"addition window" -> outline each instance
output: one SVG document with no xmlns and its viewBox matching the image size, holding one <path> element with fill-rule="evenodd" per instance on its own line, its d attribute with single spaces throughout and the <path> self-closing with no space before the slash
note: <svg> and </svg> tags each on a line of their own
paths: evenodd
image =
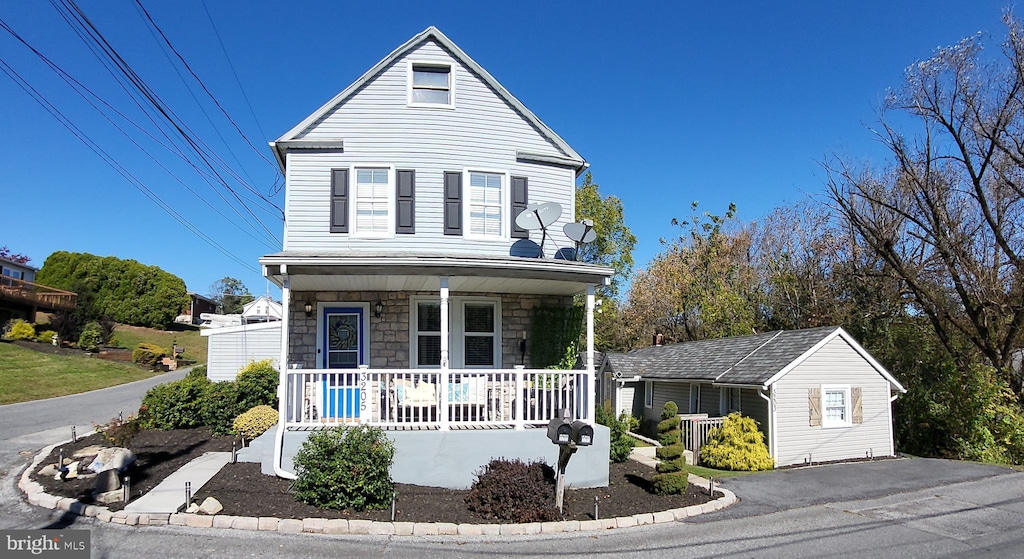
<svg viewBox="0 0 1024 559">
<path fill-rule="evenodd" d="M 495 320 L 495 305 L 491 303 L 472 303 L 466 302 L 464 306 L 464 366 L 469 367 L 494 367 L 495 363 L 496 333 Z"/>
<path fill-rule="evenodd" d="M 2 275 L 10 277 L 17 279 L 24 279 L 24 272 L 20 270 L 16 270 L 11 268 L 6 267 L 2 267 L 0 270 L 2 270 Z"/>
<path fill-rule="evenodd" d="M 354 216 L 353 220 L 354 228 L 353 234 L 359 236 L 386 236 L 391 234 L 393 226 L 392 201 L 392 194 L 394 190 L 391 180 L 392 174 L 390 168 L 356 168 L 353 207 Z"/>
<path fill-rule="evenodd" d="M 852 425 L 851 414 L 851 407 L 850 388 L 847 386 L 822 386 L 822 427 L 842 427 Z"/>
<path fill-rule="evenodd" d="M 644 408 L 653 408 L 653 395 L 654 397 L 653 382 L 651 381 L 645 381 L 644 386 Z"/>
<path fill-rule="evenodd" d="M 440 335 L 441 323 L 440 302 L 421 302 L 417 304 L 415 331 L 416 355 L 416 364 L 420 367 L 440 367 L 441 341 Z"/>
<path fill-rule="evenodd" d="M 452 67 L 448 65 L 420 63 L 410 63 L 410 78 L 409 105 L 437 106 L 450 108 L 453 106 Z"/>
<path fill-rule="evenodd" d="M 468 236 L 480 238 L 503 238 L 507 235 L 504 226 L 506 199 L 506 176 L 501 173 L 490 172 L 468 171 L 468 201 L 466 205 L 468 216 Z"/>
</svg>

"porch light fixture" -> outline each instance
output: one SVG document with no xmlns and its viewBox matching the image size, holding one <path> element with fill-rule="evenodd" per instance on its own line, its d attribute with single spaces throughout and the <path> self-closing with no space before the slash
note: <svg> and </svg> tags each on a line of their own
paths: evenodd
<svg viewBox="0 0 1024 559">
<path fill-rule="evenodd" d="M 312 303 L 307 301 L 304 306 L 305 314 L 307 318 L 312 316 L 313 312 L 313 307 Z"/>
<path fill-rule="evenodd" d="M 383 304 L 379 299 L 375 306 L 375 317 L 379 318 L 381 316 L 384 306 Z"/>
</svg>

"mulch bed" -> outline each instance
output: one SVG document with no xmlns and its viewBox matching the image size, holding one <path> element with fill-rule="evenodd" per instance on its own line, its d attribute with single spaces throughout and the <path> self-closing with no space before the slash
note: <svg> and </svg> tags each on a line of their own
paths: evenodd
<svg viewBox="0 0 1024 559">
<path fill-rule="evenodd" d="M 223 514 L 243 516 L 272 516 L 280 518 L 337 518 L 391 521 L 391 510 L 358 512 L 320 509 L 296 501 L 290 489 L 290 481 L 262 474 L 258 463 L 240 463 L 227 465 L 193 496 L 197 503 L 212 495 L 224 506 Z M 600 518 L 605 518 L 663 511 L 708 502 L 707 487 L 690 486 L 685 495 L 655 496 L 649 489 L 654 470 L 634 461 L 610 465 L 610 483 L 608 487 L 585 489 L 566 489 L 564 519 L 587 520 L 594 518 L 594 503 L 597 496 Z M 209 451 L 230 451 L 234 437 L 213 435 L 205 428 L 166 431 L 142 430 L 128 446 L 137 455 L 137 462 L 127 473 L 131 478 L 131 499 L 136 499 L 189 461 Z M 468 510 L 464 500 L 469 491 L 402 484 L 396 484 L 397 497 L 395 521 L 415 522 L 496 523 L 500 521 L 482 517 Z M 33 472 L 32 477 L 50 494 L 90 502 L 96 478 L 59 480 Z M 68 458 L 76 450 L 93 445 L 109 446 L 98 433 L 55 448 L 36 470 L 49 463 L 57 463 L 60 448 Z M 112 510 L 121 510 L 123 503 L 107 505 Z"/>
<path fill-rule="evenodd" d="M 131 479 L 131 499 L 137 498 L 154 487 L 161 481 L 193 459 L 206 452 L 231 451 L 233 436 L 213 436 L 206 427 L 168 431 L 154 430 L 143 430 L 127 445 L 136 455 L 137 461 L 126 473 Z M 91 502 L 91 494 L 96 482 L 94 477 L 80 479 L 58 480 L 50 476 L 38 476 L 38 469 L 47 464 L 56 464 L 59 452 L 62 448 L 65 457 L 71 457 L 74 451 L 93 445 L 110 446 L 98 433 L 56 447 L 32 474 L 31 478 L 41 484 L 47 493 L 58 496 L 75 498 L 86 503 Z M 111 510 L 123 509 L 123 503 L 118 502 L 107 505 Z"/>
<path fill-rule="evenodd" d="M 30 349 L 42 353 L 57 355 L 62 355 L 84 357 L 90 354 L 83 350 L 62 346 L 54 346 L 50 343 L 44 343 L 26 340 L 13 340 L 8 342 L 27 349 Z"/>
</svg>

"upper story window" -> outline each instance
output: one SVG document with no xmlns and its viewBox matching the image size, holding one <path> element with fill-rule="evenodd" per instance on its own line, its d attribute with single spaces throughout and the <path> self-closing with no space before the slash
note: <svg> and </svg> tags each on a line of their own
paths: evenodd
<svg viewBox="0 0 1024 559">
<path fill-rule="evenodd" d="M 502 238 L 506 236 L 506 228 L 504 224 L 506 217 L 506 201 L 507 197 L 506 176 L 500 173 L 488 172 L 468 171 L 468 202 L 465 206 L 469 218 L 465 220 L 468 226 L 467 236 L 481 238 Z"/>
<path fill-rule="evenodd" d="M 355 176 L 353 206 L 354 216 L 353 220 L 354 226 L 353 234 L 360 236 L 389 236 L 392 232 L 392 194 L 394 190 L 391 178 L 392 174 L 389 168 L 355 168 Z"/>
<path fill-rule="evenodd" d="M 409 93 L 409 105 L 434 106 L 452 108 L 454 104 L 453 85 L 452 81 L 453 71 L 450 65 L 419 63 L 412 62 L 410 66 Z"/>
</svg>

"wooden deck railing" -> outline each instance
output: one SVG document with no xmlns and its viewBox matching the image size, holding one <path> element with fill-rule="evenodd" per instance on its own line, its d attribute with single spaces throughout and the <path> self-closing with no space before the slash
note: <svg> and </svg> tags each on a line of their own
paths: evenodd
<svg viewBox="0 0 1024 559">
<path fill-rule="evenodd" d="M 443 370 L 433 369 L 421 370 L 375 369 L 362 368 L 318 370 L 288 369 L 284 424 L 294 428 L 309 428 L 342 423 L 362 423 L 386 427 L 401 427 L 437 429 L 482 428 L 516 428 L 544 425 L 562 410 L 568 410 L 573 418 L 590 422 L 592 382 L 587 371 L 530 370 L 522 369 Z"/>
<path fill-rule="evenodd" d="M 682 441 L 686 449 L 692 451 L 694 464 L 700 464 L 700 449 L 707 441 L 709 432 L 713 429 L 721 427 L 725 418 L 721 417 L 710 417 L 706 414 L 680 414 L 681 419 L 680 426 L 682 433 Z"/>
<path fill-rule="evenodd" d="M 77 294 L 73 292 L 61 290 L 40 284 L 6 276 L 0 276 L 0 297 L 17 302 L 33 305 L 39 308 L 57 310 L 74 310 L 76 306 Z"/>
</svg>

